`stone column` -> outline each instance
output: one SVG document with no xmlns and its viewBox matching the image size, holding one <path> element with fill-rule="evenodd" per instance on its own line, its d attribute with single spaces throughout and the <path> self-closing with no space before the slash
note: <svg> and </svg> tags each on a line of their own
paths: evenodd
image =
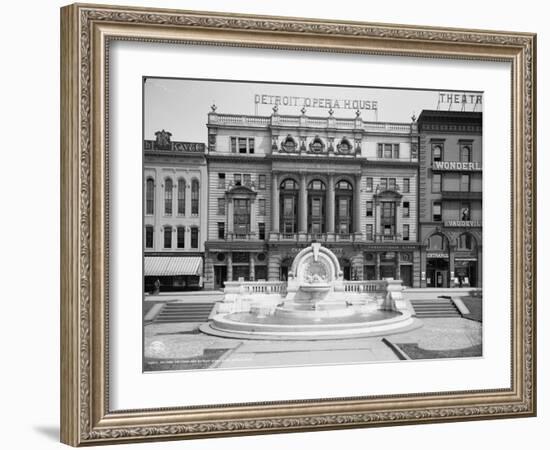
<svg viewBox="0 0 550 450">
<path fill-rule="evenodd" d="M 257 200 L 258 199 L 255 198 L 251 199 L 250 208 L 250 232 L 251 238 L 255 238 L 256 234 L 257 223 L 256 210 L 256 206 Z"/>
<path fill-rule="evenodd" d="M 227 262 L 226 260 L 227 268 L 227 281 L 233 281 L 232 259 L 232 254 L 233 253 L 229 252 L 227 254 Z"/>
<path fill-rule="evenodd" d="M 396 252 L 395 261 L 395 266 L 396 264 L 395 271 L 395 279 L 397 280 L 401 280 L 400 263 L 400 253 L 398 252 Z"/>
<path fill-rule="evenodd" d="M 361 227 L 361 175 L 355 175 L 354 197 L 353 218 L 353 230 L 356 236 L 362 234 Z"/>
<path fill-rule="evenodd" d="M 375 201 L 375 225 L 374 234 L 373 239 L 374 237 L 374 241 L 380 240 L 379 234 L 380 236 L 381 232 L 381 206 L 379 201 Z"/>
<path fill-rule="evenodd" d="M 482 246 L 478 244 L 477 251 L 477 285 L 476 287 L 480 288 L 483 286 L 482 281 L 482 272 L 483 274 L 482 267 Z"/>
<path fill-rule="evenodd" d="M 307 213 L 308 215 L 307 206 L 307 195 L 306 176 L 304 172 L 300 176 L 299 202 L 299 220 L 298 229 L 299 233 L 307 233 Z"/>
<path fill-rule="evenodd" d="M 330 173 L 329 177 L 328 182 L 327 209 L 327 233 L 335 233 L 335 192 L 334 175 Z"/>
<path fill-rule="evenodd" d="M 449 286 L 447 287 L 454 287 L 454 284 L 453 279 L 455 275 L 455 247 L 451 245 L 449 247 Z"/>
<path fill-rule="evenodd" d="M 380 273 L 380 254 L 378 251 L 376 254 L 375 252 L 376 258 L 375 275 L 375 279 L 378 280 L 382 279 L 381 278 Z"/>
<path fill-rule="evenodd" d="M 251 281 L 255 281 L 255 274 L 254 253 L 250 252 L 249 255 L 249 280 Z"/>
<path fill-rule="evenodd" d="M 395 234 L 401 234 L 401 240 L 403 239 L 402 226 L 402 216 L 401 218 L 402 213 L 401 206 L 400 202 L 396 202 L 395 207 Z"/>
<path fill-rule="evenodd" d="M 279 214 L 280 203 L 279 198 L 279 187 L 278 174 L 272 172 L 272 178 L 271 207 L 272 219 L 271 228 L 271 232 L 275 233 L 279 233 L 279 225 L 280 221 Z"/>
</svg>

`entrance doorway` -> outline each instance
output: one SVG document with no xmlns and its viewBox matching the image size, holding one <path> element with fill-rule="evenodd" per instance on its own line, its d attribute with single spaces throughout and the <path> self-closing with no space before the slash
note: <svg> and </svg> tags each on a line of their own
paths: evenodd
<svg viewBox="0 0 550 450">
<path fill-rule="evenodd" d="M 412 266 L 410 265 L 401 265 L 400 267 L 400 271 L 402 283 L 403 285 L 408 287 L 412 287 Z"/>
<path fill-rule="evenodd" d="M 225 285 L 225 281 L 227 281 L 227 266 L 225 265 L 215 265 L 214 268 L 215 279 L 214 280 L 214 288 L 217 289 L 223 289 Z"/>
<path fill-rule="evenodd" d="M 427 264 L 427 277 L 426 281 L 427 287 L 443 288 L 447 288 L 449 285 L 449 263 L 447 259 L 439 258 L 429 258 Z"/>
<path fill-rule="evenodd" d="M 380 277 L 381 279 L 388 278 L 394 278 L 395 276 L 395 266 L 393 265 L 380 265 Z"/>
<path fill-rule="evenodd" d="M 239 266 L 234 265 L 233 268 L 233 281 L 238 281 L 240 277 L 244 279 L 244 281 L 249 281 L 250 272 L 249 267 L 248 265 L 237 265 Z"/>
</svg>

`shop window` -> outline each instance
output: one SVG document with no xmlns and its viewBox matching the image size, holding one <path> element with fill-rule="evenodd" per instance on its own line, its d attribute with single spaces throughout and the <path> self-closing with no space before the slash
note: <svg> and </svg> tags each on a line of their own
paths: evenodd
<svg viewBox="0 0 550 450">
<path fill-rule="evenodd" d="M 146 184 L 146 214 L 149 215 L 153 215 L 154 213 L 154 193 L 155 195 L 154 181 L 152 178 L 148 178 Z"/>
<path fill-rule="evenodd" d="M 186 183 L 184 179 L 180 178 L 178 181 L 178 196 L 177 203 L 178 201 L 177 210 L 177 214 L 181 216 L 185 215 L 185 205 Z"/>
<path fill-rule="evenodd" d="M 197 227 L 192 227 L 191 230 L 191 248 L 198 248 L 198 231 L 199 231 Z"/>
<path fill-rule="evenodd" d="M 442 202 L 434 202 L 432 206 L 433 221 L 438 222 L 442 220 L 441 203 Z"/>
<path fill-rule="evenodd" d="M 153 248 L 154 244 L 154 228 L 151 226 L 146 226 L 145 229 L 145 247 L 148 248 Z"/>
<path fill-rule="evenodd" d="M 177 248 L 185 248 L 185 228 L 183 227 L 178 227 L 177 230 Z"/>
<path fill-rule="evenodd" d="M 165 215 L 172 215 L 172 211 L 173 189 L 173 183 L 171 179 L 167 178 L 165 181 L 165 197 L 164 195 L 165 204 L 164 211 Z"/>
<path fill-rule="evenodd" d="M 171 248 L 172 246 L 172 228 L 169 226 L 165 226 L 164 229 L 164 248 L 167 249 Z"/>
</svg>

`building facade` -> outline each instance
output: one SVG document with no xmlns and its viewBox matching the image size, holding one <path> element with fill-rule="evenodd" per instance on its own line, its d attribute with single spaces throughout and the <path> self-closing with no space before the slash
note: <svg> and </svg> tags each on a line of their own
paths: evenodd
<svg viewBox="0 0 550 450">
<path fill-rule="evenodd" d="M 178 291 L 201 288 L 203 284 L 203 275 L 205 231 L 207 227 L 207 188 L 206 147 L 204 143 L 172 141 L 170 133 L 163 130 L 155 133 L 155 140 L 144 140 L 143 205 L 144 228 L 143 232 L 144 252 L 144 292 L 167 291 Z"/>
<path fill-rule="evenodd" d="M 355 118 L 335 118 L 331 109 L 326 117 L 310 117 L 303 108 L 298 115 L 280 115 L 276 106 L 270 116 L 253 116 L 218 113 L 214 106 L 208 116 L 208 147 L 206 156 L 208 172 L 208 225 L 205 247 L 205 288 L 221 288 L 225 280 L 286 280 L 294 256 L 313 241 L 321 242 L 338 255 L 345 280 L 377 279 L 387 277 L 401 278 L 409 286 L 420 286 L 420 243 L 418 239 L 418 123 L 385 123 L 364 121 L 358 111 Z"/>
<path fill-rule="evenodd" d="M 482 287 L 482 112 L 439 111 L 423 110 L 418 119 L 418 128 L 420 140 L 419 151 L 420 170 L 419 175 L 419 238 L 421 246 L 421 287 Z"/>
</svg>

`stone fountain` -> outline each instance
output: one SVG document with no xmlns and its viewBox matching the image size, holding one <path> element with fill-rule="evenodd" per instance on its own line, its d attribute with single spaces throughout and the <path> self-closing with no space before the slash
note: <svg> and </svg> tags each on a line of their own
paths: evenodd
<svg viewBox="0 0 550 450">
<path fill-rule="evenodd" d="M 332 251 L 318 243 L 313 243 L 298 253 L 292 264 L 286 286 L 281 286 L 281 282 L 226 282 L 225 299 L 216 305 L 215 313 L 209 322 L 200 328 L 203 332 L 220 336 L 253 339 L 332 339 L 384 335 L 406 331 L 420 326 L 419 322 L 413 318 L 409 307 L 403 299 L 401 280 L 387 280 L 356 285 L 362 288 L 359 293 L 347 291 L 338 260 Z"/>
</svg>

